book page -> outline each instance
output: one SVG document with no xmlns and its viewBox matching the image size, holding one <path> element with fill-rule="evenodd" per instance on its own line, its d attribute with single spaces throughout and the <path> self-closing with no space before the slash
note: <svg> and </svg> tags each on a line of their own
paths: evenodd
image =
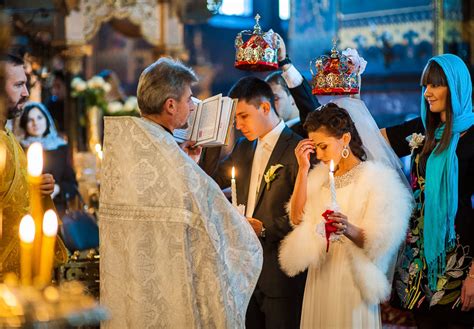
<svg viewBox="0 0 474 329">
<path fill-rule="evenodd" d="M 192 135 L 195 124 L 197 113 L 199 108 L 200 100 L 192 96 L 192 100 L 195 106 L 195 110 L 191 111 L 189 114 L 187 122 L 187 127 L 179 128 L 181 129 L 176 129 L 173 131 L 173 135 L 178 142 L 183 142 L 187 140 L 191 140 Z"/>
<path fill-rule="evenodd" d="M 237 99 L 232 99 L 228 97 L 222 97 L 222 105 L 220 119 L 220 124 L 218 133 L 218 137 L 214 140 L 205 143 L 205 145 L 210 147 L 215 146 L 228 145 L 230 140 L 231 134 L 234 124 L 236 104 L 237 104 Z"/>
<path fill-rule="evenodd" d="M 232 110 L 232 99 L 228 97 L 223 97 L 222 99 L 221 114 L 219 128 L 219 134 L 217 140 L 220 144 L 224 144 L 226 138 L 229 122 L 231 118 L 230 117 Z"/>
<path fill-rule="evenodd" d="M 218 130 L 220 118 L 221 99 L 221 95 L 217 95 L 203 101 L 201 105 L 200 116 L 198 124 L 197 140 L 200 145 L 210 140 L 215 140 L 217 137 Z"/>
<path fill-rule="evenodd" d="M 232 99 L 230 112 L 230 116 L 229 121 L 227 127 L 225 139 L 223 143 L 225 145 L 229 145 L 230 139 L 232 135 L 232 134 L 231 130 L 234 128 L 234 124 L 236 117 L 236 109 L 238 101 L 238 99 Z"/>
</svg>

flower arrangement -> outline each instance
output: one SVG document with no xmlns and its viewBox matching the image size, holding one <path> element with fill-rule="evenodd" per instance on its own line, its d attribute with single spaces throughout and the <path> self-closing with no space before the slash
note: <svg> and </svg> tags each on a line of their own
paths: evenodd
<svg viewBox="0 0 474 329">
<path fill-rule="evenodd" d="M 105 115 L 116 116 L 126 115 L 133 116 L 137 116 L 139 115 L 139 111 L 137 99 L 135 96 L 131 96 L 126 99 L 125 103 L 123 103 L 119 101 L 110 102 L 107 107 L 105 111 Z"/>
<path fill-rule="evenodd" d="M 111 90 L 111 85 L 105 81 L 101 76 L 95 76 L 88 80 L 85 81 L 79 77 L 74 78 L 71 82 L 72 94 L 71 92 L 72 97 L 83 97 L 85 101 L 86 108 L 89 109 L 95 107 L 99 108 L 102 112 L 105 112 L 107 108 L 107 103 L 105 99 L 105 94 Z"/>
</svg>

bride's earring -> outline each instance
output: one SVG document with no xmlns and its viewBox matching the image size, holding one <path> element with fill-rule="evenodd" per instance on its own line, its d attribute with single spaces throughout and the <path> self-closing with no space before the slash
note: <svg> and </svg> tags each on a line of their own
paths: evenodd
<svg viewBox="0 0 474 329">
<path fill-rule="evenodd" d="M 341 155 L 344 159 L 348 158 L 348 157 L 350 153 L 349 149 L 347 145 L 345 145 L 341 153 Z"/>
</svg>

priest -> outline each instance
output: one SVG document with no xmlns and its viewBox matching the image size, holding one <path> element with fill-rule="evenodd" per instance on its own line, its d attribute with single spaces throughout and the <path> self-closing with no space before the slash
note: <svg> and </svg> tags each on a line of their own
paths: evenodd
<svg viewBox="0 0 474 329">
<path fill-rule="evenodd" d="M 193 71 L 179 62 L 162 57 L 144 70 L 139 79 L 137 94 L 141 117 L 107 117 L 105 123 L 104 156 L 100 205 L 101 303 L 111 311 L 111 320 L 104 324 L 104 328 L 244 328 L 246 309 L 260 273 L 262 262 L 262 251 L 258 240 L 248 222 L 227 200 L 218 186 L 197 165 L 201 149 L 188 142 L 178 145 L 172 135 L 173 129 L 185 127 L 190 111 L 194 110 L 191 87 L 197 80 Z"/>
</svg>

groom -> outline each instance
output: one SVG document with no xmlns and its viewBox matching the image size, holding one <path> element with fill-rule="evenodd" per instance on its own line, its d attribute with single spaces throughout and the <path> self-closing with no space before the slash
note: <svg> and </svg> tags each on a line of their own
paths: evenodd
<svg viewBox="0 0 474 329">
<path fill-rule="evenodd" d="M 246 329 L 277 328 L 299 328 L 302 302 L 306 273 L 290 279 L 281 271 L 278 261 L 278 249 L 280 242 L 291 230 L 285 207 L 291 196 L 298 170 L 298 165 L 294 154 L 294 150 L 301 138 L 285 125 L 275 112 L 273 91 L 266 82 L 255 77 L 244 77 L 230 89 L 229 96 L 238 99 L 236 111 L 236 128 L 242 132 L 245 137 L 238 140 L 231 154 L 221 162 L 212 176 L 222 188 L 228 187 L 231 180 L 231 167 L 236 169 L 237 203 L 245 205 L 245 215 L 262 243 L 264 255 L 263 268 L 255 290 L 250 301 L 246 317 Z"/>
</svg>

